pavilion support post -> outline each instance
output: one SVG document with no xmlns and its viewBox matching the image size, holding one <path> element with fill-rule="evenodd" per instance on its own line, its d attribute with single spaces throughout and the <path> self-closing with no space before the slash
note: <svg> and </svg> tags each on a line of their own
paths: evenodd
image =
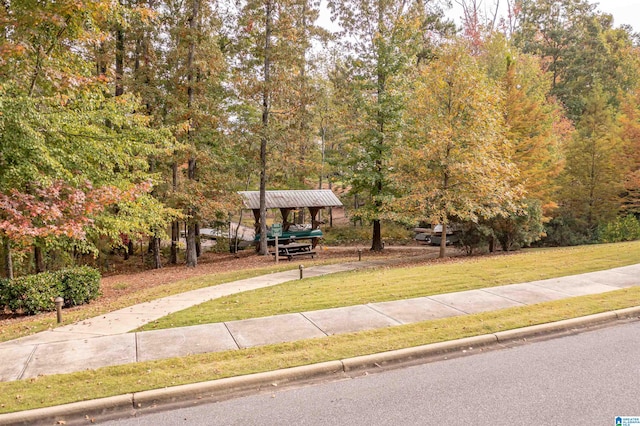
<svg viewBox="0 0 640 426">
<path fill-rule="evenodd" d="M 260 209 L 253 209 L 254 221 L 254 235 L 256 236 L 261 233 L 260 232 L 261 228 L 260 219 Z M 256 251 L 259 251 L 260 245 L 259 241 L 257 241 L 256 244 Z"/>
<path fill-rule="evenodd" d="M 288 221 L 288 218 L 292 210 L 291 208 L 280 208 L 281 216 L 282 214 L 283 226 L 283 231 L 285 232 L 289 231 L 290 225 L 293 224 Z"/>
<path fill-rule="evenodd" d="M 316 218 L 320 209 L 321 208 L 314 207 L 310 207 L 309 209 L 311 217 L 311 221 L 312 229 L 318 229 L 321 223 L 322 222 L 317 221 Z"/>
</svg>

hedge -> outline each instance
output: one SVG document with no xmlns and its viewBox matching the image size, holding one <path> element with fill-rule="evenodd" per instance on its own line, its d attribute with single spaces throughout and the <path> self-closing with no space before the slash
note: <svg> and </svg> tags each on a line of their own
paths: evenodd
<svg viewBox="0 0 640 426">
<path fill-rule="evenodd" d="M 99 271 L 87 266 L 61 270 L 55 273 L 59 281 L 59 289 L 65 301 L 65 306 L 75 306 L 87 303 L 100 296 L 100 281 L 101 277 Z"/>
<path fill-rule="evenodd" d="M 100 275 L 98 271 L 92 268 L 84 266 L 62 270 L 55 272 L 47 272 L 20 277 L 12 280 L 0 279 L 0 307 L 15 312 L 20 312 L 30 315 L 55 310 L 55 298 L 59 296 L 64 298 L 66 306 L 73 306 L 86 303 L 100 296 Z"/>
</svg>

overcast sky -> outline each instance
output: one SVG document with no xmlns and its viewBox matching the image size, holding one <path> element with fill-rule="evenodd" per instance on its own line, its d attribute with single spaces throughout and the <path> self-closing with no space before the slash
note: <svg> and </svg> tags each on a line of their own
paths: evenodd
<svg viewBox="0 0 640 426">
<path fill-rule="evenodd" d="M 619 26 L 625 24 L 631 25 L 637 33 L 640 29 L 640 0 L 604 0 L 600 1 L 591 1 L 591 3 L 598 3 L 598 10 L 612 14 L 614 18 L 614 26 Z M 321 14 L 319 23 L 326 28 L 335 30 L 336 26 L 329 21 L 329 12 L 326 7 L 326 0 L 322 0 Z M 461 9 L 455 4 L 455 0 L 451 0 L 455 7 L 446 14 L 451 18 L 453 18 L 458 22 L 461 15 Z M 494 5 L 497 0 L 483 0 L 484 5 Z M 500 5 L 506 5 L 506 0 L 501 0 Z"/>
<path fill-rule="evenodd" d="M 603 0 L 601 1 L 590 1 L 590 3 L 597 3 L 600 11 L 612 14 L 614 18 L 614 26 L 619 26 L 625 24 L 631 25 L 634 29 L 634 31 L 640 31 L 640 0 Z M 461 10 L 453 0 L 454 7 L 447 15 L 455 19 L 459 22 L 458 18 L 461 16 Z M 483 4 L 488 6 L 495 5 L 496 0 L 483 0 Z M 506 1 L 500 1 L 500 5 L 506 5 Z"/>
</svg>

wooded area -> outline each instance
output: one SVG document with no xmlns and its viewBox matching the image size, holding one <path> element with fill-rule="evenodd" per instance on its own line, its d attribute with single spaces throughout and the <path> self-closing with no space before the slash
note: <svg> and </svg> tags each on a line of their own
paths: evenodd
<svg viewBox="0 0 640 426">
<path fill-rule="evenodd" d="M 261 226 L 266 227 L 265 189 L 339 188 L 359 204 L 349 215 L 372 225 L 372 250 L 383 250 L 381 227 L 386 220 L 413 226 L 420 222 L 460 227 L 466 250 L 497 240 L 504 251 L 541 241 L 550 245 L 573 245 L 622 238 L 640 228 L 640 39 L 631 27 L 615 27 L 612 17 L 585 0 L 509 0 L 507 17 L 481 15 L 480 0 L 456 0 L 465 10 L 462 29 L 447 20 L 438 0 L 330 0 L 325 5 L 340 30 L 333 33 L 318 26 L 319 0 L 63 0 L 57 1 L 3 0 L 0 10 L 0 227 L 5 277 L 54 270 L 119 250 L 126 257 L 143 240 L 157 269 L 166 261 L 179 264 L 180 229 L 186 229 L 185 265 L 197 266 L 199 227 L 224 221 L 242 205 L 236 191 L 261 190 Z M 170 242 L 163 257 L 161 241 Z M 259 252 L 268 252 L 265 239 Z"/>
</svg>

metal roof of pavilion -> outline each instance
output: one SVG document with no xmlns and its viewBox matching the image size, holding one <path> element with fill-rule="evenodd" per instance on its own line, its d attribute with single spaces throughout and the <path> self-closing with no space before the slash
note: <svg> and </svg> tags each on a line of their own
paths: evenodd
<svg viewBox="0 0 640 426">
<path fill-rule="evenodd" d="M 275 190 L 273 191 L 266 191 L 266 208 L 270 209 L 275 208 L 290 208 L 294 209 L 312 207 L 318 208 L 327 207 L 337 207 L 343 205 L 331 190 Z M 260 204 L 259 191 L 240 191 L 239 193 L 243 199 L 244 208 L 255 210 L 260 208 Z"/>
</svg>

